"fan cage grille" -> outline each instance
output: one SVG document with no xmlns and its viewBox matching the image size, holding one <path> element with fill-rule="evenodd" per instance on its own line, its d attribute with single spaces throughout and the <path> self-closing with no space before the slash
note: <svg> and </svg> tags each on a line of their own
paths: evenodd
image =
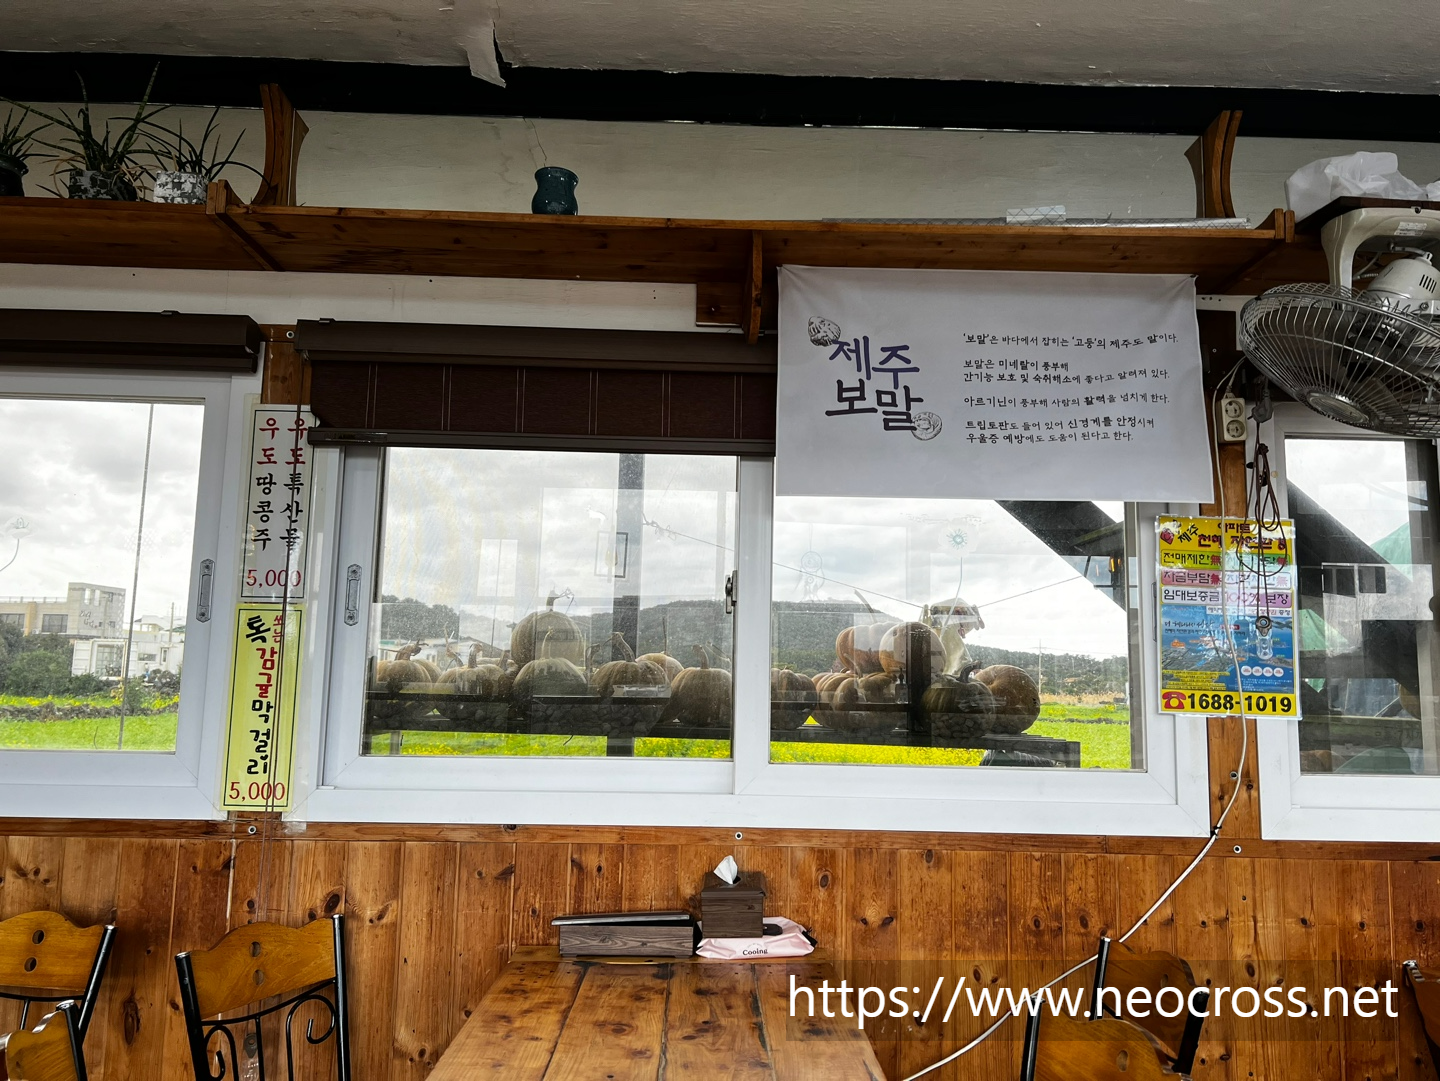
<svg viewBox="0 0 1440 1081">
<path fill-rule="evenodd" d="M 1342 287 L 1309 283 L 1283 286 L 1266 291 L 1243 307 L 1240 319 L 1240 346 L 1267 378 L 1318 412 L 1349 425 L 1388 434 L 1417 437 L 1440 437 L 1440 325 L 1427 318 L 1387 309 L 1376 297 Z"/>
</svg>

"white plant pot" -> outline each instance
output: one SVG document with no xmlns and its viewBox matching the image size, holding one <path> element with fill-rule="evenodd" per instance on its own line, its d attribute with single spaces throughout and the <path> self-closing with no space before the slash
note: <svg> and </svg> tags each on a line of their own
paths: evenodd
<svg viewBox="0 0 1440 1081">
<path fill-rule="evenodd" d="M 207 199 L 208 182 L 203 175 L 181 172 L 162 171 L 156 174 L 153 192 L 153 201 L 163 203 L 204 204 Z"/>
</svg>

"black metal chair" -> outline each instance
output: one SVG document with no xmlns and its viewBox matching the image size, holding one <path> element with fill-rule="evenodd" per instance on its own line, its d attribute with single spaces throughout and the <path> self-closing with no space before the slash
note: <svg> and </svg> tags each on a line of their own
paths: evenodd
<svg viewBox="0 0 1440 1081">
<path fill-rule="evenodd" d="M 17 915 L 0 923 L 0 998 L 21 1002 L 20 1029 L 27 1027 L 32 1003 L 57 1004 L 64 1000 L 76 1000 L 75 1023 L 82 1044 L 97 1002 L 101 982 L 116 934 L 114 925 L 95 925 L 82 929 L 57 912 L 42 910 Z"/>
<path fill-rule="evenodd" d="M 78 1029 L 79 1007 L 73 999 L 57 1003 L 56 1009 L 45 1016 L 34 1030 L 20 1029 L 0 1038 L 0 1077 L 13 1081 L 88 1081 Z"/>
<path fill-rule="evenodd" d="M 209 950 L 176 954 L 182 1004 L 197 1081 L 243 1077 L 242 1062 L 254 1061 L 259 1081 L 267 1081 L 263 1030 L 268 1029 L 274 1039 L 282 1028 L 286 1077 L 294 1081 L 297 1050 L 334 1040 L 337 1081 L 351 1081 L 351 1070 L 342 915 L 337 914 L 296 929 L 275 924 L 257 923 L 234 929 Z M 296 1043 L 294 1028 L 299 1012 L 309 1005 L 324 1023 L 323 1031 L 316 1032 L 316 1015 L 305 1020 L 302 1046 Z"/>
<path fill-rule="evenodd" d="M 1153 1009 L 1147 1018 L 1125 1018 L 1147 1031 L 1160 1045 L 1166 1065 L 1175 1073 L 1188 1075 L 1192 1070 L 1210 997 L 1209 989 L 1198 986 L 1188 963 L 1172 954 L 1159 951 L 1142 954 L 1102 936 L 1099 945 L 1089 1015 L 1092 1020 L 1117 1012 L 1109 1003 L 1121 1003 L 1133 988 L 1146 988 L 1152 1001 L 1158 1001 L 1157 992 L 1166 987 L 1177 989 L 1185 1006 L 1173 1017 L 1164 1017 Z"/>
</svg>

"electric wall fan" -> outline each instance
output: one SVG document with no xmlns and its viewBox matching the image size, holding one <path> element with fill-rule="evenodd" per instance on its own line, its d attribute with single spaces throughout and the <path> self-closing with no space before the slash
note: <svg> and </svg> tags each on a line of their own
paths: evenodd
<svg viewBox="0 0 1440 1081">
<path fill-rule="evenodd" d="M 1240 346 L 1266 377 L 1318 413 L 1350 425 L 1389 434 L 1417 437 L 1440 437 L 1440 329 L 1436 300 L 1440 293 L 1440 272 L 1432 263 L 1432 250 L 1440 246 L 1440 211 L 1408 208 L 1360 208 L 1326 222 L 1321 233 L 1330 268 L 1330 284 L 1295 284 L 1271 288 L 1245 305 L 1240 316 Z M 1373 253 L 1371 263 L 1355 277 L 1365 278 L 1376 267 L 1381 267 L 1362 289 L 1353 288 L 1352 267 L 1357 253 Z"/>
</svg>

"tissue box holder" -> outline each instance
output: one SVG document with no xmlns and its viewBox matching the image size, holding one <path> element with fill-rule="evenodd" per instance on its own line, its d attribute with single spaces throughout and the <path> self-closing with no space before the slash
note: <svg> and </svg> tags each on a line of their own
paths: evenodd
<svg viewBox="0 0 1440 1081">
<path fill-rule="evenodd" d="M 701 923 L 705 938 L 750 938 L 763 936 L 764 901 L 766 893 L 764 875 L 759 872 L 742 872 L 734 885 L 727 884 L 712 872 L 707 872 L 701 894 Z"/>
</svg>

